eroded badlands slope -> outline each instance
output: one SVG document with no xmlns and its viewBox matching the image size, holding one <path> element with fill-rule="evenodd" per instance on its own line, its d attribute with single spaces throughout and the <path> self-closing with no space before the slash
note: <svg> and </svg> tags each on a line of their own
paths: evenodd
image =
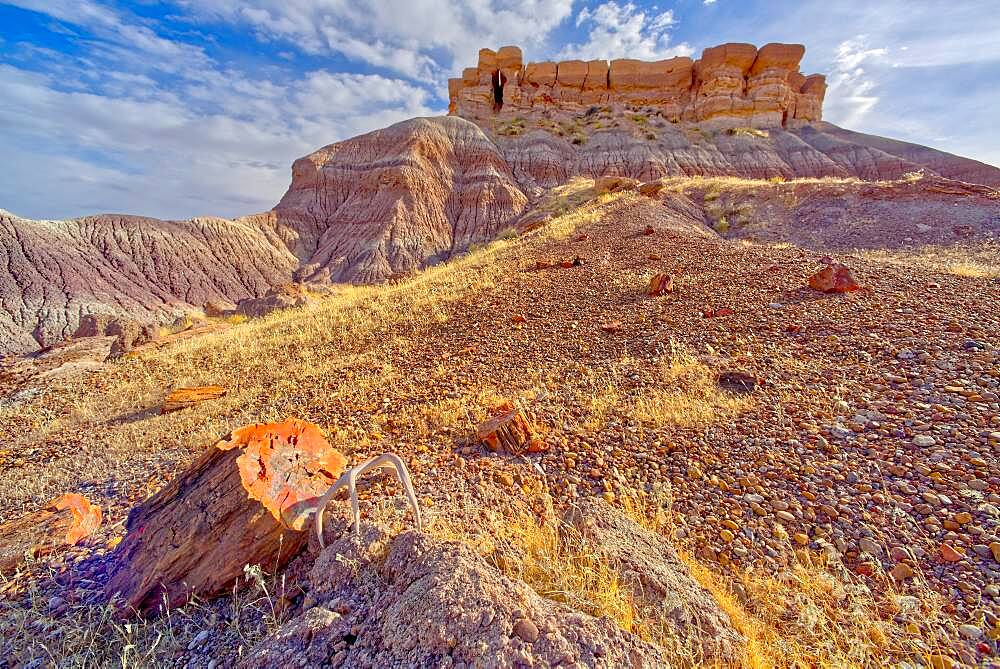
<svg viewBox="0 0 1000 669">
<path fill-rule="evenodd" d="M 288 281 L 297 260 L 269 229 L 237 221 L 203 217 L 187 221 L 168 221 L 125 215 L 103 215 L 63 221 L 38 221 L 23 219 L 0 209 L 0 353 L 28 351 L 53 344 L 74 333 L 83 314 L 108 313 L 147 322 L 169 319 L 211 300 L 223 299 L 233 301 L 262 294 L 272 285 Z"/>
<path fill-rule="evenodd" d="M 31 352 L 72 335 L 84 314 L 105 312 L 145 323 L 167 321 L 216 299 L 232 301 L 263 295 L 269 288 L 294 280 L 369 283 L 412 272 L 446 259 L 515 225 L 544 189 L 563 184 L 575 176 L 623 175 L 646 181 L 668 176 L 732 176 L 749 178 L 854 177 L 871 181 L 896 179 L 917 172 L 994 186 L 1000 183 L 1000 169 L 927 148 L 846 131 L 823 122 L 792 129 L 708 131 L 661 117 L 608 107 L 563 120 L 499 118 L 490 130 L 458 117 L 414 119 L 320 149 L 294 163 L 291 187 L 272 211 L 235 220 L 200 218 L 189 221 L 167 221 L 123 215 L 103 215 L 65 221 L 29 221 L 4 212 L 0 221 L 0 354 Z M 967 212 L 968 194 L 957 185 L 946 206 L 936 206 L 933 226 L 950 228 L 993 220 L 1000 208 L 978 196 L 975 212 Z M 841 197 L 846 212 L 863 188 L 844 187 Z M 920 209 L 920 188 L 907 196 Z"/>
</svg>

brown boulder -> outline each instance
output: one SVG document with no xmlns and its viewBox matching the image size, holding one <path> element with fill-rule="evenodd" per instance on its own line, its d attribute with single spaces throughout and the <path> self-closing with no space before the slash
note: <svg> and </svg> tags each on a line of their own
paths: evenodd
<svg viewBox="0 0 1000 669">
<path fill-rule="evenodd" d="M 648 295 L 653 296 L 659 296 L 673 292 L 673 277 L 666 273 L 658 273 L 652 277 L 648 290 Z"/>
<path fill-rule="evenodd" d="M 639 187 L 639 181 L 632 178 L 612 175 L 599 177 L 595 180 L 594 191 L 597 195 L 622 191 L 636 191 Z"/>
<path fill-rule="evenodd" d="M 219 300 L 212 300 L 204 303 L 203 310 L 206 317 L 220 317 L 229 315 L 235 312 L 236 308 L 236 304 L 227 301 Z"/>
<path fill-rule="evenodd" d="M 100 526 L 102 519 L 101 509 L 79 494 L 67 493 L 52 500 L 42 509 L 0 525 L 0 575 L 10 575 L 30 556 L 35 558 L 50 554 L 62 547 L 73 546 L 94 533 Z"/>
<path fill-rule="evenodd" d="M 133 320 L 105 314 L 87 314 L 81 318 L 79 325 L 72 338 L 80 338 L 106 336 L 112 336 L 116 338 L 111 348 L 109 358 L 117 358 L 130 351 L 135 347 L 156 339 L 157 333 L 155 326 L 148 324 L 141 324 Z"/>
<path fill-rule="evenodd" d="M 811 289 L 826 293 L 844 293 L 859 290 L 860 287 L 847 267 L 839 263 L 832 263 L 810 277 L 808 283 Z"/>
<path fill-rule="evenodd" d="M 342 472 L 347 462 L 343 455 L 331 447 L 316 425 L 292 418 L 280 423 L 250 425 L 236 430 L 207 450 L 187 470 L 130 512 L 126 525 L 127 534 L 113 555 L 111 575 L 104 591 L 108 597 L 119 595 L 124 601 L 123 614 L 161 612 L 163 607 L 181 606 L 193 595 L 206 598 L 228 592 L 237 581 L 247 564 L 257 564 L 268 570 L 284 566 L 307 541 L 306 524 L 316 502 Z"/>
<path fill-rule="evenodd" d="M 278 310 L 303 306 L 310 302 L 313 296 L 302 284 L 292 283 L 279 286 L 268 291 L 265 296 L 258 298 L 251 298 L 240 301 L 236 308 L 237 312 L 250 318 L 260 318 Z"/>
<path fill-rule="evenodd" d="M 653 181 L 651 182 L 647 182 L 640 184 L 638 190 L 641 195 L 652 198 L 656 198 L 661 194 L 666 185 L 659 181 Z"/>
</svg>

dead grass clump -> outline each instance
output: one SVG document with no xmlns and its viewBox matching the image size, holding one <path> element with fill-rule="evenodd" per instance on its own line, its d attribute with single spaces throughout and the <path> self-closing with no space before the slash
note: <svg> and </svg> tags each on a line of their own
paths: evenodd
<svg viewBox="0 0 1000 669">
<path fill-rule="evenodd" d="M 943 599 L 929 590 L 918 592 L 920 624 L 897 622 L 898 605 L 893 604 L 893 593 L 878 594 L 839 565 L 829 563 L 817 556 L 800 552 L 799 561 L 786 571 L 774 576 L 746 571 L 727 576 L 720 575 L 687 554 L 681 553 L 694 578 L 713 595 L 736 627 L 747 639 L 747 648 L 741 666 L 758 669 L 780 666 L 847 667 L 875 666 L 890 660 L 898 661 L 947 654 L 934 639 L 941 638 L 948 624 L 947 617 L 942 611 Z"/>
<path fill-rule="evenodd" d="M 284 581 L 279 577 L 265 578 L 257 565 L 247 565 L 245 583 L 234 588 L 233 597 L 207 602 L 194 599 L 184 606 L 168 610 L 163 616 L 149 621 L 139 620 L 127 621 L 119 619 L 113 605 L 71 601 L 60 605 L 58 611 L 52 611 L 52 599 L 40 591 L 32 580 L 26 580 L 28 606 L 0 608 L 0 636 L 4 641 L 3 650 L 11 654 L 4 659 L 19 661 L 18 666 L 53 666 L 77 668 L 119 666 L 139 669 L 169 666 L 175 663 L 179 653 L 185 652 L 202 631 L 209 630 L 212 638 L 199 640 L 206 647 L 229 647 L 238 658 L 284 622 L 280 603 L 284 594 Z"/>
<path fill-rule="evenodd" d="M 942 609 L 946 602 L 940 595 L 925 587 L 912 589 L 907 593 L 920 609 L 908 620 L 901 616 L 900 599 L 891 580 L 883 573 L 877 575 L 877 592 L 846 570 L 842 564 L 817 553 L 797 550 L 795 564 L 777 575 L 739 568 L 727 574 L 720 573 L 682 549 L 679 553 L 695 580 L 709 591 L 747 642 L 743 655 L 733 659 L 733 666 L 755 669 L 770 669 L 774 667 L 855 667 L 882 666 L 885 662 L 948 655 L 938 640 L 947 638 L 952 623 Z M 640 494 L 622 497 L 624 510 L 636 523 L 669 537 L 676 524 L 671 508 Z"/>
<path fill-rule="evenodd" d="M 604 206 L 631 197 L 639 197 L 634 193 L 621 191 L 602 194 L 567 212 L 560 215 L 549 223 L 543 228 L 544 234 L 549 239 L 561 240 L 569 237 L 581 226 L 594 223 L 602 219 L 605 213 Z M 588 195 L 593 195 L 592 189 Z"/>
<path fill-rule="evenodd" d="M 750 127 L 736 127 L 728 130 L 727 134 L 734 136 L 756 138 L 765 138 L 769 137 L 769 131 Z"/>
<path fill-rule="evenodd" d="M 995 265 L 984 263 L 965 261 L 951 262 L 947 267 L 947 271 L 953 275 L 971 278 L 993 278 L 1000 277 L 1000 265 Z"/>
<path fill-rule="evenodd" d="M 948 246 L 928 245 L 917 249 L 897 250 L 884 249 L 857 251 L 854 255 L 867 260 L 974 279 L 991 279 L 1000 277 L 1000 247 L 993 243 L 986 242 L 976 245 L 962 245 Z"/>
<path fill-rule="evenodd" d="M 713 370 L 687 352 L 679 352 L 660 363 L 660 387 L 645 390 L 635 398 L 631 414 L 638 422 L 651 427 L 674 425 L 689 427 L 707 425 L 714 422 L 731 418 L 747 410 L 752 403 L 749 398 L 724 391 L 719 388 Z"/>
</svg>

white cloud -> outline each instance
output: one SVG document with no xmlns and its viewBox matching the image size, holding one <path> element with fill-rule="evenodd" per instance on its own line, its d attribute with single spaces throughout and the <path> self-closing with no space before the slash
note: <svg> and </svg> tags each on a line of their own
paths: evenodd
<svg viewBox="0 0 1000 669">
<path fill-rule="evenodd" d="M 0 206 L 22 215 L 40 218 L 59 218 L 111 210 L 176 219 L 199 215 L 239 215 L 270 208 L 288 185 L 291 161 L 323 145 L 411 117 L 436 113 L 427 90 L 411 82 L 378 75 L 313 71 L 275 83 L 223 67 L 207 58 L 188 71 L 179 83 L 163 84 L 143 72 L 95 68 L 87 56 L 79 60 L 64 58 L 50 75 L 0 63 L 0 128 L 0 154 L 4 155 L 9 177 L 0 181 Z M 95 50 L 126 49 L 109 38 L 94 45 Z M 134 53 L 120 63 L 124 68 L 139 61 Z"/>
<path fill-rule="evenodd" d="M 566 45 L 559 55 L 564 58 L 596 59 L 631 58 L 654 60 L 680 55 L 690 55 L 693 50 L 688 44 L 671 45 L 670 29 L 675 23 L 672 11 L 648 13 L 630 2 L 621 5 L 613 0 L 599 5 L 593 9 L 586 7 L 579 12 L 576 18 L 577 27 L 587 26 L 588 38 L 586 42 Z"/>
<path fill-rule="evenodd" d="M 479 47 L 516 44 L 528 47 L 542 44 L 550 32 L 571 14 L 573 0 L 475 0 L 469 3 L 458 0 L 387 0 L 369 3 L 357 3 L 340 0 L 182 0 L 183 6 L 203 21 L 223 21 L 250 26 L 260 40 L 284 40 L 309 53 L 338 53 L 352 60 L 439 85 L 455 68 L 474 63 Z"/>
<path fill-rule="evenodd" d="M 884 47 L 871 48 L 867 47 L 867 36 L 862 36 L 842 42 L 838 47 L 834 62 L 835 68 L 828 76 L 829 86 L 825 106 L 825 116 L 836 123 L 849 127 L 858 127 L 879 101 L 879 97 L 875 95 L 876 83 L 865 70 L 865 63 L 872 61 L 885 60 L 889 50 Z"/>
</svg>

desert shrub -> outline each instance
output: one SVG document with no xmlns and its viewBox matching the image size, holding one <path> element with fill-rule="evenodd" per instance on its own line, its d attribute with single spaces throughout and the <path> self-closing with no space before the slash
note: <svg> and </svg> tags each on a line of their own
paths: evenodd
<svg viewBox="0 0 1000 669">
<path fill-rule="evenodd" d="M 734 136 L 757 138 L 767 138 L 769 135 L 768 131 L 750 127 L 738 127 L 734 128 L 727 129 L 727 134 Z"/>
</svg>

